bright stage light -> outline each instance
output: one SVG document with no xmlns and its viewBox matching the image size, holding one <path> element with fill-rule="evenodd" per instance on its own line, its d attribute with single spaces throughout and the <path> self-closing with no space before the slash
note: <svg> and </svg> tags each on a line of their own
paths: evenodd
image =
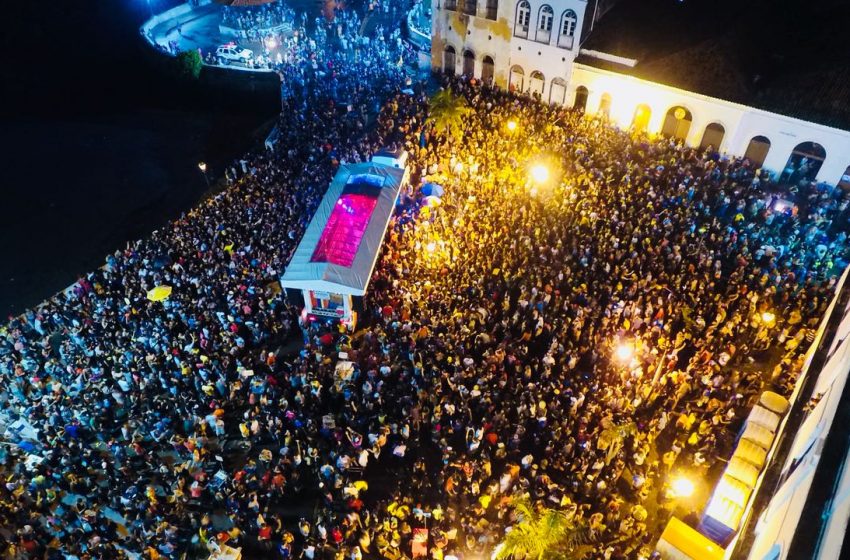
<svg viewBox="0 0 850 560">
<path fill-rule="evenodd" d="M 622 363 L 626 363 L 630 362 L 634 355 L 634 345 L 629 342 L 624 342 L 619 344 L 618 344 L 615 350 L 615 355 L 618 361 Z"/>
<path fill-rule="evenodd" d="M 766 311 L 761 314 L 761 319 L 764 324 L 769 327 L 775 323 L 776 317 L 774 313 Z"/>
<path fill-rule="evenodd" d="M 429 253 L 433 253 L 436 249 L 436 243 L 434 242 L 430 242 L 426 245 L 426 249 Z"/>
<path fill-rule="evenodd" d="M 517 129 L 517 124 L 515 121 L 511 120 L 507 122 L 507 129 L 512 132 Z"/>
<path fill-rule="evenodd" d="M 686 477 L 680 476 L 673 480 L 671 484 L 671 487 L 676 497 L 687 498 L 693 495 L 695 488 L 694 483 Z"/>
<path fill-rule="evenodd" d="M 547 181 L 549 177 L 549 171 L 547 167 L 541 164 L 536 164 L 531 169 L 531 175 L 534 181 L 538 183 L 543 183 Z"/>
</svg>

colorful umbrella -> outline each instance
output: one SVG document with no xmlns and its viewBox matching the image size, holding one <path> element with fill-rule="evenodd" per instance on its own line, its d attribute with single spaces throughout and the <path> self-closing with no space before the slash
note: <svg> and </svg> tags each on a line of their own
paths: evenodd
<svg viewBox="0 0 850 560">
<path fill-rule="evenodd" d="M 172 286 L 161 285 L 154 288 L 147 293 L 147 298 L 151 301 L 157 302 L 158 301 L 162 301 L 166 299 L 171 295 L 172 291 Z"/>
<path fill-rule="evenodd" d="M 444 193 L 444 188 L 438 184 L 432 183 L 427 183 L 422 187 L 421 191 L 424 196 L 431 196 L 442 197 Z"/>
</svg>

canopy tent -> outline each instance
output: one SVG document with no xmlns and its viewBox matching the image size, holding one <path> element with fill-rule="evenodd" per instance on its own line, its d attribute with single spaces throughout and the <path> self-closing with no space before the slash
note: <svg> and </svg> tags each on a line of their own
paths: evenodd
<svg viewBox="0 0 850 560">
<path fill-rule="evenodd" d="M 725 552 L 723 548 L 676 517 L 672 517 L 656 546 L 656 551 L 660 553 L 662 559 L 667 560 L 722 560 Z"/>
<path fill-rule="evenodd" d="M 364 296 L 398 197 L 406 176 L 406 170 L 378 163 L 368 162 L 341 166 L 329 187 L 281 279 L 281 286 L 288 289 L 310 290 L 355 296 Z"/>
</svg>

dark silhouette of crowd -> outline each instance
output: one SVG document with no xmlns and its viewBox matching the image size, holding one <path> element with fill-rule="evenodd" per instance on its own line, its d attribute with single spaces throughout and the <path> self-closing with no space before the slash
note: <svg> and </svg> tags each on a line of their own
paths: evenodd
<svg viewBox="0 0 850 560">
<path fill-rule="evenodd" d="M 709 475 L 730 449 L 736 426 L 763 389 L 791 393 L 809 337 L 833 295 L 836 274 L 846 265 L 847 198 L 840 191 L 815 184 L 787 192 L 748 162 L 617 129 L 604 121 L 497 89 L 444 81 L 472 106 L 456 136 L 427 125 L 427 98 L 417 84 L 410 94 L 400 66 L 365 79 L 350 70 L 333 75 L 304 72 L 279 121 L 280 139 L 273 150 L 247 156 L 227 173 L 232 184 L 158 231 L 108 256 L 104 267 L 5 326 L 0 339 L 0 398 L 5 426 L 19 434 L 0 449 L 0 543 L 7 558 L 168 558 L 207 554 L 226 542 L 255 558 L 410 558 L 414 530 L 428 527 L 430 556 L 488 557 L 518 518 L 512 505 L 517 499 L 564 511 L 583 531 L 589 559 L 647 558 L 674 505 L 666 486 L 677 469 Z M 276 284 L 339 163 L 365 161 L 382 146 L 406 147 L 414 180 L 390 226 L 357 332 L 350 333 L 332 323 L 305 321 Z M 419 187 L 430 181 L 445 187 L 440 201 L 423 197 Z M 153 302 L 145 294 L 160 284 L 174 288 L 168 300 Z M 547 166 L 548 180 L 530 178 L 535 165 Z"/>
</svg>

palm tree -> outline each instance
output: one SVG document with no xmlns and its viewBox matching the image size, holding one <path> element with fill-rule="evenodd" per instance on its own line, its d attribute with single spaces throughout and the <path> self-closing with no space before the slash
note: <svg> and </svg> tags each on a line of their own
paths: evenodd
<svg viewBox="0 0 850 560">
<path fill-rule="evenodd" d="M 587 528 L 583 520 L 572 519 L 563 511 L 543 507 L 536 510 L 525 500 L 517 500 L 513 505 L 515 512 L 519 515 L 519 520 L 506 535 L 505 539 L 497 548 L 494 555 L 495 560 L 506 560 L 510 558 L 514 560 L 543 560 L 548 558 L 575 559 L 584 557 L 591 547 L 586 546 L 587 536 Z"/>
<path fill-rule="evenodd" d="M 632 422 L 616 425 L 611 421 L 602 421 L 602 430 L 597 441 L 597 448 L 606 451 L 606 464 L 609 464 L 617 455 L 622 448 L 627 438 L 637 433 L 637 427 L 636 423 Z"/>
<path fill-rule="evenodd" d="M 455 95 L 450 89 L 445 89 L 436 93 L 431 99 L 429 105 L 430 114 L 428 121 L 437 131 L 441 132 L 447 136 L 457 136 L 462 132 L 463 126 L 463 119 L 472 112 L 464 97 L 459 95 Z"/>
</svg>

